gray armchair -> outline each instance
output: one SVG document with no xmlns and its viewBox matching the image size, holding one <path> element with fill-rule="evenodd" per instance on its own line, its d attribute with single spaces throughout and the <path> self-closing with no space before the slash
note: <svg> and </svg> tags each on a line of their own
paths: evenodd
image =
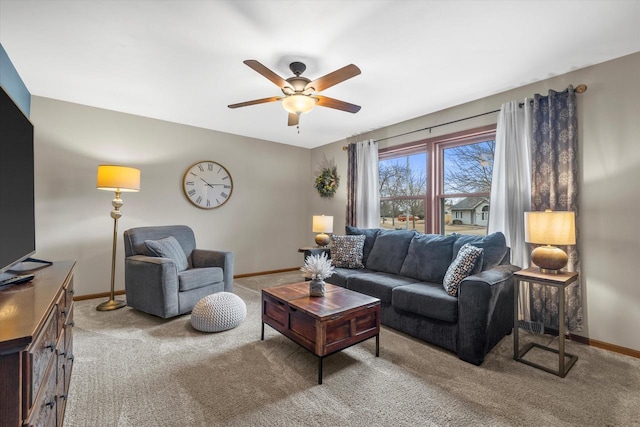
<svg viewBox="0 0 640 427">
<path fill-rule="evenodd" d="M 232 252 L 196 249 L 195 235 L 190 227 L 179 225 L 131 228 L 124 232 L 125 256 L 125 281 L 127 305 L 144 312 L 164 318 L 168 318 L 191 312 L 196 303 L 204 296 L 221 291 L 233 292 L 233 270 L 234 256 Z"/>
</svg>

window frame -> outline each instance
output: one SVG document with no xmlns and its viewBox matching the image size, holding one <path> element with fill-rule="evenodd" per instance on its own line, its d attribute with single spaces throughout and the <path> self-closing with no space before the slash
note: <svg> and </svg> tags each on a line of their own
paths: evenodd
<svg viewBox="0 0 640 427">
<path fill-rule="evenodd" d="M 489 193 L 485 192 L 467 193 L 444 193 L 444 150 L 460 146 L 491 140 L 495 141 L 496 123 L 485 126 L 479 127 L 444 135 L 383 148 L 379 150 L 379 161 L 421 153 L 426 153 L 427 171 L 427 182 L 426 193 L 423 197 L 417 196 L 380 197 L 380 201 L 388 201 L 414 199 L 423 199 L 425 207 L 424 228 L 424 233 L 435 234 L 444 232 L 443 224 L 442 205 L 444 199 L 466 197 L 490 197 Z"/>
</svg>

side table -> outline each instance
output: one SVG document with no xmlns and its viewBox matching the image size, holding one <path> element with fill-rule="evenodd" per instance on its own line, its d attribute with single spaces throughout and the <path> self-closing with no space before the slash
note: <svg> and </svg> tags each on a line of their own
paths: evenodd
<svg viewBox="0 0 640 427">
<path fill-rule="evenodd" d="M 564 344 L 565 326 L 565 289 L 577 280 L 578 274 L 574 272 L 560 272 L 557 274 L 549 274 L 540 272 L 536 266 L 513 273 L 516 283 L 514 294 L 514 360 L 518 361 L 564 378 L 575 363 L 579 357 L 565 352 Z M 519 315 L 518 303 L 519 295 L 519 290 L 521 282 L 527 282 L 540 284 L 546 286 L 553 286 L 558 288 L 558 323 L 559 343 L 558 350 L 535 343 L 530 343 L 520 350 L 518 337 L 519 325 L 518 317 Z M 536 363 L 523 359 L 524 355 L 534 347 L 555 353 L 559 355 L 558 370 L 554 370 Z M 569 361 L 565 364 L 565 357 L 569 357 Z"/>
</svg>

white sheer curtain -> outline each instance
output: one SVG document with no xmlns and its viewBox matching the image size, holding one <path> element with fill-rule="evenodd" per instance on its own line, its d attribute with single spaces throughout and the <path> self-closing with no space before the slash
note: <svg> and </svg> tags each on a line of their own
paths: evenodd
<svg viewBox="0 0 640 427">
<path fill-rule="evenodd" d="M 373 139 L 356 143 L 356 160 L 357 166 L 356 171 L 356 226 L 360 228 L 378 228 L 380 223 L 380 206 L 378 182 L 379 182 L 378 165 L 378 145 Z"/>
<path fill-rule="evenodd" d="M 513 101 L 503 104 L 498 117 L 492 181 L 490 200 L 490 213 L 488 227 L 488 233 L 499 231 L 505 235 L 507 244 L 511 249 L 511 260 L 512 264 L 525 268 L 529 266 L 529 250 L 524 240 L 524 212 L 531 210 L 531 148 L 533 131 L 532 120 L 532 108 L 530 99 L 526 99 L 520 108 L 518 101 Z M 524 289 L 520 293 L 520 313 L 525 320 L 530 320 L 529 292 Z"/>
</svg>

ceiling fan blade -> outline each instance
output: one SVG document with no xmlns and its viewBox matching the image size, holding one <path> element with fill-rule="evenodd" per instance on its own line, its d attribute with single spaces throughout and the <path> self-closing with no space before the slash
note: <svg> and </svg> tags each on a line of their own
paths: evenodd
<svg viewBox="0 0 640 427">
<path fill-rule="evenodd" d="M 289 113 L 288 118 L 288 126 L 295 126 L 299 124 L 299 115 L 298 115 L 294 113 Z"/>
<path fill-rule="evenodd" d="M 293 89 L 290 83 L 278 75 L 256 60 L 245 60 L 244 63 L 251 68 L 271 81 L 275 84 L 282 89 L 286 87 Z"/>
<path fill-rule="evenodd" d="M 268 97 L 270 98 L 265 98 L 253 100 L 235 104 L 228 105 L 229 108 L 236 108 L 248 106 L 265 103 L 278 101 L 282 99 L 284 97 Z"/>
<path fill-rule="evenodd" d="M 317 95 L 312 97 L 317 99 L 317 105 L 320 106 L 336 109 L 352 113 L 356 113 L 362 108 L 360 106 L 342 101 L 324 96 Z"/>
<path fill-rule="evenodd" d="M 304 89 L 313 88 L 317 93 L 355 76 L 361 74 L 361 70 L 354 64 L 351 64 L 326 75 L 308 83 Z"/>
</svg>

